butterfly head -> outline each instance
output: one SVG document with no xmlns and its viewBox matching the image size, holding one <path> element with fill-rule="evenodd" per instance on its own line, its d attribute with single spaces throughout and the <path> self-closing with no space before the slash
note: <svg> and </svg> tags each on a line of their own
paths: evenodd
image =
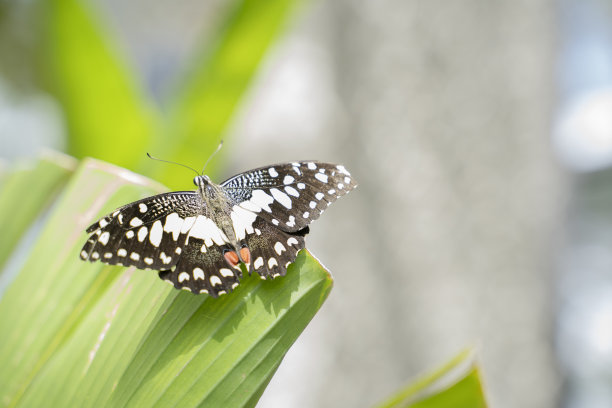
<svg viewBox="0 0 612 408">
<path fill-rule="evenodd" d="M 197 175 L 193 180 L 194 184 L 198 187 L 198 189 L 202 191 L 207 191 L 205 190 L 210 189 L 211 185 L 210 178 L 206 175 Z"/>
</svg>

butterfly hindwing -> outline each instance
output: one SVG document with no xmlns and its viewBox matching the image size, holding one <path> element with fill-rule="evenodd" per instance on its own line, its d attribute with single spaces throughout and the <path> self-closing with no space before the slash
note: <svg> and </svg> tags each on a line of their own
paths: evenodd
<svg viewBox="0 0 612 408">
<path fill-rule="evenodd" d="M 254 271 L 258 273 L 262 278 L 267 279 L 285 275 L 288 265 L 294 261 L 299 251 L 305 247 L 304 237 L 308 232 L 308 226 L 298 232 L 290 233 L 286 232 L 274 227 L 263 219 L 258 217 L 253 225 L 254 233 L 247 235 L 246 242 L 250 251 L 251 265 L 249 272 Z"/>
<path fill-rule="evenodd" d="M 231 249 L 225 246 L 214 244 L 207 246 L 203 240 L 197 239 L 190 239 L 189 243 L 183 247 L 183 251 L 179 260 L 175 267 L 169 270 L 159 271 L 160 278 L 173 284 L 175 288 L 188 290 L 196 294 L 207 293 L 214 297 L 231 292 L 239 283 L 241 276 L 239 269 L 232 268 L 224 258 L 224 252 Z"/>
<path fill-rule="evenodd" d="M 269 223 L 278 228 L 288 232 L 300 231 L 319 216 L 333 201 L 352 190 L 356 185 L 350 174 L 343 166 L 313 161 L 302 161 L 263 167 L 242 173 L 227 180 L 221 184 L 229 197 L 233 200 L 235 205 L 254 213 Z"/>
</svg>

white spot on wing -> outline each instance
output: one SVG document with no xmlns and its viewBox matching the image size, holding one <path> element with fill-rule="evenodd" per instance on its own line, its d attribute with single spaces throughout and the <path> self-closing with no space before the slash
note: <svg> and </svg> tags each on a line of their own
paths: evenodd
<svg viewBox="0 0 612 408">
<path fill-rule="evenodd" d="M 287 240 L 287 244 L 291 246 L 292 245 L 298 244 L 298 240 L 296 238 L 292 237 L 291 237 Z"/>
<path fill-rule="evenodd" d="M 268 268 L 271 269 L 276 266 L 278 266 L 278 263 L 276 259 L 274 258 L 270 258 L 268 261 Z"/>
<path fill-rule="evenodd" d="M 268 169 L 268 171 L 271 177 L 277 177 L 278 175 L 278 174 L 274 167 L 272 167 Z"/>
<path fill-rule="evenodd" d="M 103 233 L 102 233 L 99 238 L 98 241 L 103 245 L 107 245 L 108 241 L 110 237 L 110 233 L 107 231 Z"/>
<path fill-rule="evenodd" d="M 182 225 L 184 221 L 175 211 L 166 217 L 166 221 L 164 227 L 164 231 L 168 233 L 172 233 L 173 238 L 175 241 L 178 240 Z"/>
<path fill-rule="evenodd" d="M 204 216 L 199 215 L 196 220 L 193 226 L 190 230 L 187 238 L 192 237 L 204 240 L 207 246 L 212 246 L 213 240 L 215 244 L 220 246 L 225 244 L 228 240 L 223 233 L 215 224 L 212 220 Z"/>
<path fill-rule="evenodd" d="M 195 222 L 196 218 L 197 217 L 186 217 L 184 220 L 180 230 L 180 233 L 183 234 L 190 230 Z"/>
<path fill-rule="evenodd" d="M 274 201 L 273 197 L 266 193 L 262 190 L 254 190 L 251 197 L 250 201 L 251 201 L 256 205 L 264 210 L 269 213 L 271 212 L 269 205 Z"/>
<path fill-rule="evenodd" d="M 204 272 L 201 268 L 197 267 L 193 269 L 193 276 L 195 280 L 201 279 L 199 280 L 204 280 L 205 277 Z"/>
<path fill-rule="evenodd" d="M 320 173 L 316 173 L 318 174 L 315 174 L 315 178 L 319 180 L 324 183 L 327 183 L 328 179 L 328 176 L 324 174 Z"/>
<path fill-rule="evenodd" d="M 135 217 L 131 219 L 130 224 L 131 226 L 136 227 L 142 225 L 143 223 L 141 219 L 137 217 Z"/>
<path fill-rule="evenodd" d="M 286 186 L 284 189 L 286 193 L 290 195 L 295 197 L 299 197 L 299 192 L 294 188 L 290 186 Z"/>
<path fill-rule="evenodd" d="M 149 257 L 145 257 L 144 260 L 144 261 L 147 265 L 151 265 L 153 263 L 153 259 Z"/>
<path fill-rule="evenodd" d="M 117 255 L 120 257 L 124 257 L 128 254 L 127 253 L 126 249 L 125 249 L 122 248 L 118 250 Z"/>
<path fill-rule="evenodd" d="M 181 272 L 178 276 L 178 282 L 180 283 L 186 280 L 190 280 L 190 277 L 188 273 L 186 272 Z"/>
<path fill-rule="evenodd" d="M 221 280 L 218 276 L 214 275 L 213 274 L 210 278 L 210 282 L 212 286 L 222 285 L 222 281 Z"/>
<path fill-rule="evenodd" d="M 282 205 L 287 209 L 291 209 L 292 207 L 292 202 L 289 196 L 283 192 L 275 188 L 273 188 L 269 190 L 271 192 L 273 197 Z"/>
<path fill-rule="evenodd" d="M 101 219 L 99 222 L 100 229 L 101 228 L 103 228 L 108 225 L 108 221 L 107 223 L 106 219 Z"/>
<path fill-rule="evenodd" d="M 139 242 L 143 242 L 146 237 L 148 232 L 148 228 L 144 226 L 138 230 L 138 240 Z"/>
<path fill-rule="evenodd" d="M 172 259 L 171 256 L 166 256 L 165 252 L 161 252 L 159 256 L 162 261 L 164 264 L 168 264 L 170 263 Z"/>
<path fill-rule="evenodd" d="M 305 218 L 305 219 L 309 217 L 310 213 L 308 212 L 304 212 L 303 214 L 303 218 Z"/>
<path fill-rule="evenodd" d="M 162 224 L 160 220 L 156 220 L 153 224 L 150 232 L 149 239 L 152 245 L 158 248 L 161 241 L 163 233 L 163 229 Z"/>
<path fill-rule="evenodd" d="M 245 200 L 239 204 L 239 206 L 247 210 L 254 212 L 259 212 L 263 209 L 257 205 L 251 200 Z"/>
<path fill-rule="evenodd" d="M 307 163 L 307 165 L 308 169 L 313 170 L 315 170 L 317 167 L 315 163 L 311 162 Z"/>
<path fill-rule="evenodd" d="M 255 269 L 258 269 L 263 266 L 264 262 L 262 257 L 260 256 L 254 261 L 253 265 Z"/>
<path fill-rule="evenodd" d="M 315 195 L 315 196 L 317 200 L 321 200 L 324 196 L 324 194 L 320 192 L 317 192 Z"/>
<path fill-rule="evenodd" d="M 289 175 L 286 175 L 283 180 L 283 183 L 286 185 L 293 183 L 295 180 L 295 178 Z"/>
<path fill-rule="evenodd" d="M 139 210 L 141 213 L 145 213 L 147 210 L 148 209 L 146 204 L 142 203 L 140 203 L 139 206 Z"/>
<path fill-rule="evenodd" d="M 314 201 L 310 201 L 309 205 L 311 209 L 314 209 L 316 207 L 317 203 Z"/>
<path fill-rule="evenodd" d="M 283 251 L 286 251 L 286 249 L 282 243 L 280 242 L 276 242 L 274 246 L 274 248 L 275 252 L 279 255 L 281 255 Z"/>
<path fill-rule="evenodd" d="M 295 217 L 292 215 L 291 215 L 288 222 L 286 222 L 286 225 L 290 227 L 294 227 L 295 225 Z"/>
<path fill-rule="evenodd" d="M 135 261 L 138 261 L 140 259 L 140 255 L 138 253 L 134 252 L 132 252 L 130 256 L 131 259 Z"/>
<path fill-rule="evenodd" d="M 219 268 L 219 272 L 222 276 L 226 277 L 230 277 L 234 275 L 234 273 L 229 269 L 225 268 L 221 268 L 220 270 Z"/>
<path fill-rule="evenodd" d="M 129 239 L 133 238 L 135 234 L 134 235 L 134 231 L 130 230 L 128 230 L 125 235 L 128 239 Z"/>
<path fill-rule="evenodd" d="M 304 183 L 300 182 L 301 183 L 297 183 L 297 187 L 302 190 L 305 189 L 306 185 Z"/>
<path fill-rule="evenodd" d="M 343 165 L 338 165 L 336 166 L 339 171 L 344 174 L 350 176 L 350 174 Z"/>
<path fill-rule="evenodd" d="M 235 204 L 230 215 L 233 224 L 233 228 L 236 234 L 238 241 L 245 239 L 246 234 L 250 234 L 254 233 L 253 224 L 258 215 L 241 207 Z"/>
</svg>

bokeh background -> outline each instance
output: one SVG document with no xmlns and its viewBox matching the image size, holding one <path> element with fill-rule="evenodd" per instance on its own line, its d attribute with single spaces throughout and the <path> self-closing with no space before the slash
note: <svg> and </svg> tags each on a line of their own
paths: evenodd
<svg viewBox="0 0 612 408">
<path fill-rule="evenodd" d="M 221 137 L 228 141 L 220 157 L 223 176 L 265 164 L 302 158 L 344 163 L 361 185 L 356 191 L 330 208 L 313 227 L 307 241 L 312 252 L 332 271 L 336 284 L 327 302 L 288 354 L 258 405 L 264 407 L 367 407 L 379 402 L 419 373 L 435 367 L 466 346 L 476 345 L 489 399 L 494 407 L 608 407 L 612 405 L 612 7 L 610 0 L 452 1 L 396 0 L 314 0 L 298 2 L 273 45 L 268 50 L 223 134 L 211 135 L 210 147 Z M 219 0 L 94 0 L 86 2 L 150 100 L 163 113 L 173 86 L 203 42 L 215 35 L 232 2 Z M 42 79 L 47 68 L 37 43 L 43 1 L 0 2 L 0 156 L 5 166 L 48 148 L 74 153 L 61 100 Z M 196 151 L 186 164 L 199 168 L 212 152 Z M 164 151 L 163 142 L 146 148 L 164 158 L 182 159 Z M 190 188 L 191 174 L 186 171 L 173 187 Z M 122 158 L 128 149 L 119 144 L 110 147 Z"/>
</svg>

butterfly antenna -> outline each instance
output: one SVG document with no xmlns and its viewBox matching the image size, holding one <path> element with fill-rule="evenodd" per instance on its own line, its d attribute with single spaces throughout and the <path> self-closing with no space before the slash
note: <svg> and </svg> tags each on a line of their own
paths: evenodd
<svg viewBox="0 0 612 408">
<path fill-rule="evenodd" d="M 204 171 L 211 159 L 219 152 L 222 147 L 223 143 L 223 140 L 221 140 L 215 151 L 212 153 L 206 162 L 200 174 L 204 175 Z"/>
<path fill-rule="evenodd" d="M 147 152 L 147 155 L 150 159 L 162 162 L 178 165 L 186 168 L 191 170 L 197 174 L 197 175 L 201 175 L 196 170 L 186 165 L 179 163 L 171 161 L 169 161 L 157 158 L 153 156 Z"/>
</svg>

